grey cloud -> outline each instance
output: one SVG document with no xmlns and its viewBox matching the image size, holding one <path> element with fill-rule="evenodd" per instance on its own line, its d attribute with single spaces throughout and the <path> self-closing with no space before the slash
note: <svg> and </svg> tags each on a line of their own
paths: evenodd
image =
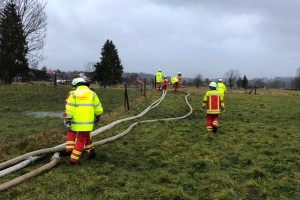
<svg viewBox="0 0 300 200">
<path fill-rule="evenodd" d="M 170 0 L 94 1 L 90 0 L 85 3 L 78 1 L 66 1 L 52 0 L 48 4 L 49 25 L 48 30 L 48 40 L 45 53 L 48 58 L 43 64 L 55 69 L 60 67 L 64 70 L 80 68 L 90 61 L 98 62 L 101 48 L 106 39 L 112 39 L 118 49 L 125 71 L 153 73 L 161 67 L 168 76 L 181 71 L 185 76 L 194 77 L 197 73 L 202 73 L 204 77 L 221 77 L 231 68 L 239 70 L 241 74 L 245 74 L 250 77 L 275 76 L 293 76 L 300 62 L 298 55 L 300 45 L 298 20 L 300 16 L 298 0 L 255 0 L 251 1 L 229 0 L 224 1 L 216 0 Z"/>
</svg>

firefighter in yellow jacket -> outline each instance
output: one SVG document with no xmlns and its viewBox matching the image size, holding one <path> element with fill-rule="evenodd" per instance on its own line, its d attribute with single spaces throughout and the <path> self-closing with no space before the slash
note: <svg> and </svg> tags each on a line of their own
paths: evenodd
<svg viewBox="0 0 300 200">
<path fill-rule="evenodd" d="M 103 112 L 103 109 L 100 101 L 97 95 L 94 91 L 90 90 L 85 80 L 81 78 L 78 78 L 72 82 L 76 85 L 76 90 L 72 92 L 67 100 L 66 109 L 65 113 L 66 113 L 65 119 L 67 125 L 69 125 L 71 130 L 77 133 L 76 142 L 70 158 L 71 164 L 76 164 L 84 149 L 90 151 L 89 158 L 94 158 L 96 154 L 90 137 L 90 133 L 93 129 L 94 125 L 99 123 L 100 117 Z"/>
<path fill-rule="evenodd" d="M 156 90 L 161 90 L 162 84 L 162 80 L 163 82 L 162 77 L 162 72 L 160 68 L 156 73 L 156 77 L 155 75 L 156 81 Z"/>
<path fill-rule="evenodd" d="M 209 85 L 210 90 L 207 91 L 203 98 L 202 107 L 203 105 L 203 110 L 206 110 L 207 115 L 206 118 L 206 123 L 207 129 L 210 133 L 212 130 L 215 134 L 216 133 L 219 125 L 218 122 L 218 118 L 221 111 L 222 110 L 223 112 L 225 108 L 224 99 L 220 92 L 217 90 L 216 89 L 217 85 L 215 82 L 211 82 Z"/>
<path fill-rule="evenodd" d="M 174 91 L 178 91 L 176 90 L 180 88 L 178 88 L 179 83 L 178 82 L 178 78 L 176 76 L 172 76 L 171 79 L 172 89 L 173 87 Z"/>
<path fill-rule="evenodd" d="M 226 92 L 226 87 L 222 80 L 223 79 L 219 79 L 217 85 L 217 89 L 221 94 L 223 97 L 223 99 Z"/>
</svg>

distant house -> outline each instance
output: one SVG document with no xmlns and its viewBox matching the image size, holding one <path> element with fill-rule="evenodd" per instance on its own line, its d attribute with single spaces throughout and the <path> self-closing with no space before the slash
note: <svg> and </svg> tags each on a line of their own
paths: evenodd
<svg viewBox="0 0 300 200">
<path fill-rule="evenodd" d="M 54 75 L 56 72 L 57 71 L 53 70 L 50 69 L 46 71 L 46 74 L 50 75 Z"/>
</svg>

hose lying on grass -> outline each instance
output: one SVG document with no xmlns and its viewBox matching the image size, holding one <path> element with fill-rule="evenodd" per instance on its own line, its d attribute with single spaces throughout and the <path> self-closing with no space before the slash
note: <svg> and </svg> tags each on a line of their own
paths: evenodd
<svg viewBox="0 0 300 200">
<path fill-rule="evenodd" d="M 64 143 L 62 144 L 61 144 L 52 148 L 48 148 L 35 151 L 22 155 L 13 159 L 7 161 L 0 164 L 0 170 L 4 169 L 11 166 L 23 161 L 31 157 L 45 154 L 58 152 L 66 150 L 65 149 L 65 143 Z M 157 100 L 154 102 L 138 115 L 115 121 L 92 132 L 92 136 L 95 136 L 109 129 L 122 122 L 130 120 L 135 119 L 142 116 L 152 109 L 159 105 L 160 102 L 165 98 L 166 92 L 163 92 L 162 96 Z M 0 175 L 1 173 L 3 171 L 0 171 Z"/>
<path fill-rule="evenodd" d="M 0 191 L 3 191 L 28 179 L 34 176 L 38 175 L 44 171 L 48 170 L 55 166 L 59 163 L 59 152 L 56 152 L 52 158 L 51 157 L 51 162 L 31 172 L 0 185 Z M 189 103 L 187 98 L 190 94 L 186 92 L 185 100 L 188 105 L 190 109 L 189 113 L 180 117 L 169 118 L 157 119 L 147 120 L 136 122 L 130 125 L 126 130 L 119 134 L 93 143 L 94 145 L 95 146 L 107 143 L 108 142 L 113 141 L 125 135 L 136 125 L 140 123 L 146 123 L 160 121 L 165 121 L 182 119 L 187 117 L 194 111 Z M 107 125 L 92 132 L 93 137 L 94 136 L 99 134 L 106 130 L 111 128 L 119 123 L 137 118 L 142 116 L 152 109 L 159 105 L 159 104 L 164 98 L 166 94 L 166 91 L 164 91 L 162 96 L 158 100 L 153 103 L 142 112 L 139 114 L 135 116 L 119 120 L 118 120 Z M 61 147 L 63 144 L 50 149 L 46 149 L 33 152 L 24 155 L 28 155 L 43 152 L 47 150 L 51 153 L 55 150 L 61 149 Z M 38 156 L 34 159 L 36 160 L 45 155 L 46 154 L 42 154 L 42 156 Z M 1 172 L 0 170 L 0 176 L 1 178 L 1 173 L 6 170 L 2 170 Z M 12 172 L 12 170 L 8 171 Z"/>
<path fill-rule="evenodd" d="M 0 185 L 0 192 L 5 190 L 22 182 L 28 179 L 38 175 L 45 171 L 50 169 L 57 165 L 60 161 L 59 152 L 56 152 L 51 158 L 50 162 L 47 164 L 41 167 L 30 172 L 19 177 L 9 181 Z"/>
</svg>

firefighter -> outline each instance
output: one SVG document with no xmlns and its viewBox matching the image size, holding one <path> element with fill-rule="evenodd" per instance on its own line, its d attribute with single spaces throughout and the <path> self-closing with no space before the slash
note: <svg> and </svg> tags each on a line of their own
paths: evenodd
<svg viewBox="0 0 300 200">
<path fill-rule="evenodd" d="M 177 75 L 178 83 L 178 88 L 179 90 L 181 86 L 182 76 L 181 72 L 178 72 L 178 77 Z"/>
<path fill-rule="evenodd" d="M 88 88 L 87 83 L 84 79 L 80 78 L 76 78 L 71 82 L 76 86 L 76 90 L 72 91 L 67 101 L 66 108 L 66 114 L 65 118 L 67 127 L 70 127 L 71 130 L 77 133 L 76 140 L 70 159 L 70 164 L 76 164 L 84 149 L 84 147 L 87 152 L 91 152 L 88 155 L 90 159 L 94 158 L 96 154 L 90 136 L 90 132 L 93 130 L 94 124 L 99 124 L 101 114 L 103 113 L 103 109 L 100 101 L 96 93 Z"/>
<path fill-rule="evenodd" d="M 215 82 L 211 82 L 209 85 L 210 90 L 207 91 L 203 98 L 202 106 L 203 106 L 202 110 L 206 110 L 207 115 L 206 118 L 206 122 L 207 130 L 210 132 L 214 131 L 212 132 L 216 133 L 219 125 L 218 124 L 218 118 L 221 111 L 225 111 L 225 108 L 224 99 L 220 92 L 217 89 L 216 91 L 217 85 Z"/>
<path fill-rule="evenodd" d="M 178 78 L 176 76 L 172 76 L 171 78 L 172 88 L 176 91 L 178 88 Z"/>
<path fill-rule="evenodd" d="M 167 90 L 168 84 L 168 80 L 167 76 L 164 76 L 162 89 L 165 90 Z"/>
<path fill-rule="evenodd" d="M 156 73 L 156 78 L 155 76 L 156 80 L 156 90 L 161 90 L 162 78 L 162 72 L 160 68 Z"/>
<path fill-rule="evenodd" d="M 219 79 L 217 85 L 217 90 L 220 92 L 224 99 L 224 97 L 226 91 L 226 87 L 222 80 L 223 79 Z"/>
<path fill-rule="evenodd" d="M 65 154 L 63 155 L 71 155 L 71 154 L 73 150 L 75 145 L 76 133 L 75 131 L 71 130 L 71 127 L 67 127 L 66 145 Z M 71 91 L 67 94 L 65 102 L 65 106 L 66 104 L 68 99 L 72 91 L 76 90 L 76 84 L 78 81 L 78 79 L 76 77 L 72 82 L 72 87 Z M 78 75 L 79 78 L 83 78 L 85 81 L 87 86 L 89 86 L 90 82 L 88 78 L 86 76 L 82 77 L 82 73 Z M 85 149 L 85 150 L 89 155 L 90 151 L 90 148 L 87 146 Z M 64 119 L 66 115 L 66 113 L 65 112 L 64 115 Z M 93 87 L 92 89 L 91 87 L 90 89 L 94 91 Z M 65 119 L 64 122 L 65 123 L 66 123 Z M 91 139 L 91 136 L 90 137 Z"/>
</svg>

